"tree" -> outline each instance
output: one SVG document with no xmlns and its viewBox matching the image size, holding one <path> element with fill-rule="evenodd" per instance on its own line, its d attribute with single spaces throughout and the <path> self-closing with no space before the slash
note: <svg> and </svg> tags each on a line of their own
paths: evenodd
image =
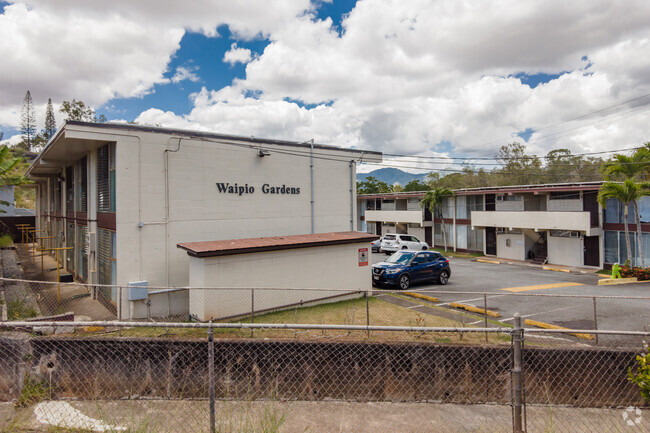
<svg viewBox="0 0 650 433">
<path fill-rule="evenodd" d="M 650 165 L 650 153 L 644 147 L 634 152 L 632 156 L 617 154 L 610 160 L 603 164 L 603 173 L 606 179 L 610 180 L 615 177 L 623 177 L 626 181 L 629 180 L 634 183 L 635 181 L 644 177 Z M 637 246 L 641 267 L 645 267 L 645 260 L 642 237 L 641 224 L 641 220 L 639 212 L 638 201 L 641 197 L 649 195 L 644 193 L 646 189 L 644 185 L 639 185 L 635 184 L 636 188 L 639 192 L 636 197 L 633 197 L 631 201 L 634 209 L 634 217 L 636 225 L 637 240 L 638 238 Z M 627 228 L 627 218 L 625 222 Z"/>
<path fill-rule="evenodd" d="M 372 176 L 368 176 L 365 181 L 357 182 L 357 194 L 373 194 L 393 192 L 390 186 L 384 182 L 381 181 Z"/>
<path fill-rule="evenodd" d="M 55 135 L 57 128 L 52 105 L 51 98 L 48 99 L 46 110 L 45 121 L 45 126 L 43 131 L 43 135 L 47 141 Z"/>
<path fill-rule="evenodd" d="M 605 210 L 607 199 L 617 199 L 624 207 L 624 223 L 627 258 L 632 265 L 632 254 L 630 246 L 629 230 L 628 225 L 628 212 L 629 204 L 644 196 L 650 196 L 650 185 L 643 184 L 641 185 L 636 184 L 632 179 L 626 179 L 623 183 L 611 182 L 607 182 L 602 185 L 598 193 L 597 200 Z"/>
<path fill-rule="evenodd" d="M 36 122 L 34 112 L 33 103 L 30 91 L 28 90 L 24 98 L 21 115 L 21 133 L 23 137 L 24 146 L 27 151 L 31 151 L 33 143 L 33 139 L 36 134 Z"/>
<path fill-rule="evenodd" d="M 453 196 L 453 191 L 446 188 L 438 187 L 434 189 L 426 192 L 420 203 L 421 207 L 430 210 L 433 215 L 436 215 L 435 208 L 438 207 L 440 211 L 440 215 L 442 224 L 442 230 L 445 253 L 447 249 L 446 229 L 442 207 L 445 198 Z"/>
<path fill-rule="evenodd" d="M 493 170 L 494 173 L 498 174 L 502 185 L 519 185 L 536 184 L 540 183 L 542 171 L 542 167 L 540 159 L 536 156 L 529 156 L 525 154 L 525 146 L 517 142 L 514 142 L 507 145 L 502 146 L 496 156 L 496 160 L 502 165 L 502 168 Z"/>
<path fill-rule="evenodd" d="M 5 144 L 0 147 L 0 187 L 21 185 L 27 183 L 31 183 L 31 181 L 21 174 L 16 174 L 15 167 L 23 160 L 20 158 L 14 157 L 10 149 Z M 0 204 L 7 206 L 11 203 L 1 200 L 0 200 Z M 0 210 L 3 214 L 5 210 Z"/>
<path fill-rule="evenodd" d="M 90 122 L 99 123 L 103 123 L 107 121 L 104 115 L 96 116 L 95 110 L 88 106 L 86 106 L 84 102 L 73 99 L 72 101 L 63 101 L 59 110 L 61 112 L 66 114 L 67 116 L 65 120 Z"/>
<path fill-rule="evenodd" d="M 416 179 L 414 179 L 406 184 L 403 188 L 404 191 L 407 192 L 421 191 L 425 191 L 429 189 L 428 185 Z"/>
</svg>

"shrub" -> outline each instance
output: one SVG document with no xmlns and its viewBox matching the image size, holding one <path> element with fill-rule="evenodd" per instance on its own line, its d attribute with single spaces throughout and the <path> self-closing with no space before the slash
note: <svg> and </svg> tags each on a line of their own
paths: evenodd
<svg viewBox="0 0 650 433">
<path fill-rule="evenodd" d="M 631 382 L 637 385 L 640 389 L 641 396 L 647 401 L 650 401 L 650 348 L 646 347 L 646 355 L 637 355 L 636 359 L 637 361 L 635 372 L 631 366 L 628 370 L 628 377 Z"/>
<path fill-rule="evenodd" d="M 636 277 L 639 281 L 643 281 L 650 280 L 650 268 L 631 267 L 626 265 L 622 266 L 620 271 L 621 277 L 626 278 Z"/>
</svg>

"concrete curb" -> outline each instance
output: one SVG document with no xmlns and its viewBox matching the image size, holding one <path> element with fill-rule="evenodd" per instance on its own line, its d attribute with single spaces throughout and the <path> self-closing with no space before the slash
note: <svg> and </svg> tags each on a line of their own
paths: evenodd
<svg viewBox="0 0 650 433">
<path fill-rule="evenodd" d="M 413 292 L 404 292 L 404 296 L 405 295 L 425 300 L 432 302 L 439 302 L 439 299 L 434 297 L 429 296 Z"/>
<path fill-rule="evenodd" d="M 502 316 L 497 312 L 476 307 L 469 305 L 452 302 L 449 305 L 452 307 L 466 310 L 472 312 L 486 315 L 491 317 L 498 318 Z"/>
<path fill-rule="evenodd" d="M 569 269 L 559 268 L 548 266 L 542 266 L 543 271 L 544 270 L 548 270 L 552 271 L 569 273 L 572 271 Z"/>
<path fill-rule="evenodd" d="M 598 285 L 621 285 L 626 284 L 635 283 L 639 282 L 638 279 L 634 277 L 629 277 L 631 278 L 606 279 L 602 279 L 598 281 Z"/>
<path fill-rule="evenodd" d="M 525 325 L 534 326 L 540 328 L 547 329 L 568 330 L 568 328 L 561 327 L 556 325 L 554 325 L 547 323 L 529 319 L 525 319 Z M 590 340 L 594 340 L 594 334 L 568 333 L 582 339 Z"/>
<path fill-rule="evenodd" d="M 497 260 L 481 259 L 476 259 L 477 262 L 486 263 L 497 264 L 501 264 L 501 262 Z"/>
</svg>

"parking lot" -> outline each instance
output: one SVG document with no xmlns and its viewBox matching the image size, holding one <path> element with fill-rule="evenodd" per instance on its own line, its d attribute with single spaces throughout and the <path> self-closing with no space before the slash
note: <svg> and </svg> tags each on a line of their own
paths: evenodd
<svg viewBox="0 0 650 433">
<path fill-rule="evenodd" d="M 512 324 L 514 314 L 518 313 L 525 319 L 530 319 L 574 329 L 643 330 L 650 329 L 650 282 L 613 286 L 598 286 L 599 276 L 595 273 L 559 272 L 544 270 L 540 267 L 523 264 L 500 264 L 484 263 L 461 258 L 450 258 L 451 276 L 446 287 L 433 283 L 414 284 L 409 290 L 433 296 L 439 299 L 438 306 L 448 306 L 451 301 L 483 308 L 487 302 L 487 309 L 497 312 L 502 316 L 497 320 Z M 387 256 L 381 253 L 372 253 L 372 263 L 383 261 Z M 633 298 L 629 299 L 612 298 L 621 296 Z"/>
</svg>

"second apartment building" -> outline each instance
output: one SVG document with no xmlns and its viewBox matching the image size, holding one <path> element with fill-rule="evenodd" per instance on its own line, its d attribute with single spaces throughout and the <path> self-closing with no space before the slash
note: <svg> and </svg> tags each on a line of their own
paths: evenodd
<svg viewBox="0 0 650 433">
<path fill-rule="evenodd" d="M 358 229 L 380 235 L 387 233 L 410 233 L 436 247 L 443 247 L 443 217 L 448 248 L 458 251 L 476 252 L 501 258 L 517 260 L 534 260 L 538 262 L 574 266 L 607 267 L 616 262 L 623 263 L 627 257 L 625 246 L 623 206 L 616 200 L 608 200 L 605 210 L 597 203 L 597 194 L 603 182 L 586 182 L 463 189 L 455 190 L 454 196 L 446 199 L 433 215 L 419 205 L 425 192 L 418 192 L 365 195 L 358 196 Z M 636 243 L 642 241 L 646 257 L 650 251 L 650 198 L 645 197 L 639 202 L 642 224 L 642 234 L 637 236 L 631 209 L 628 218 L 634 261 L 638 263 Z M 650 255 L 645 261 L 650 262 Z"/>
</svg>

